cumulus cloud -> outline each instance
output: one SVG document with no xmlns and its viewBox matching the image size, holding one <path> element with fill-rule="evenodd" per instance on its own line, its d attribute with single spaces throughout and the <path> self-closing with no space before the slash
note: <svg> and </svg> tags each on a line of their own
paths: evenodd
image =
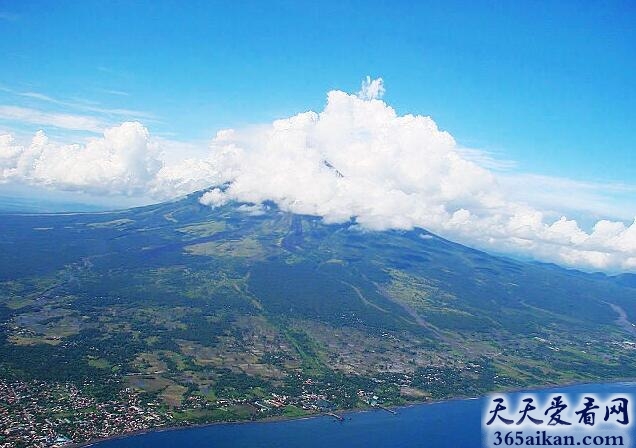
<svg viewBox="0 0 636 448">
<path fill-rule="evenodd" d="M 263 213 L 260 204 L 273 200 L 282 210 L 322 217 L 327 224 L 354 220 L 361 228 L 372 230 L 424 228 L 448 238 L 487 250 L 529 256 L 541 260 L 590 269 L 636 271 L 636 222 L 600 220 L 586 232 L 576 220 L 511 197 L 500 173 L 478 163 L 483 155 L 460 148 L 451 135 L 439 129 L 430 117 L 398 114 L 380 98 L 384 90 L 382 81 L 366 78 L 360 92 L 354 95 L 339 91 L 329 91 L 325 108 L 320 112 L 309 111 L 265 125 L 219 131 L 212 141 L 207 155 L 166 163 L 158 144 L 139 123 L 128 123 L 106 131 L 102 138 L 92 140 L 82 146 L 62 146 L 49 144 L 43 134 L 37 134 L 29 147 L 16 146 L 9 136 L 0 136 L 0 170 L 4 179 L 18 178 L 23 181 L 69 189 L 96 189 L 127 194 L 150 194 L 161 199 L 205 188 L 210 188 L 201 198 L 202 203 L 214 208 L 234 201 L 246 204 L 240 210 L 249 214 Z"/>
<path fill-rule="evenodd" d="M 127 122 L 119 126 L 108 129 L 103 133 L 103 137 L 89 139 L 85 145 L 62 145 L 51 143 L 43 131 L 37 131 L 29 145 L 17 145 L 11 135 L 0 135 L 0 182 L 12 181 L 46 186 L 64 190 L 76 190 L 100 194 L 145 194 L 162 166 L 162 162 L 157 158 L 157 149 L 150 140 L 148 132 L 142 125 L 136 122 Z"/>
<path fill-rule="evenodd" d="M 307 112 L 273 123 L 269 127 L 239 131 L 223 131 L 212 141 L 212 152 L 218 158 L 212 162 L 211 183 L 228 187 L 212 189 L 201 198 L 202 203 L 215 206 L 234 201 L 258 204 L 269 199 L 286 211 L 321 216 L 328 223 L 344 222 L 354 218 L 361 227 L 372 230 L 425 228 L 446 237 L 474 246 L 499 252 L 528 255 L 542 260 L 591 269 L 616 270 L 633 270 L 636 253 L 636 224 L 626 225 L 620 222 L 599 221 L 589 233 L 582 230 L 576 221 L 565 217 L 551 218 L 552 214 L 511 199 L 493 172 L 475 163 L 447 132 L 441 131 L 430 117 L 408 115 L 400 116 L 388 105 L 376 99 L 383 90 L 381 81 L 367 79 L 357 96 L 338 91 L 329 92 L 326 108 L 321 113 Z"/>
</svg>

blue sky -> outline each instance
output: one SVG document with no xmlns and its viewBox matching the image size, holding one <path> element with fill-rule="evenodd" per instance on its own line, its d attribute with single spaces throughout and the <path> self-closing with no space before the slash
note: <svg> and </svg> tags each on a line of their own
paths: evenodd
<svg viewBox="0 0 636 448">
<path fill-rule="evenodd" d="M 586 268 L 610 271 L 636 271 L 636 160 L 636 4 L 632 1 L 441 1 L 223 1 L 0 1 L 0 198 L 50 198 L 62 203 L 76 202 L 111 208 L 151 202 L 226 182 L 233 185 L 227 192 L 212 190 L 205 203 L 274 201 L 290 212 L 317 214 L 333 223 L 353 216 L 370 229 L 422 227 L 475 247 Z M 340 180 L 324 172 L 323 159 L 345 176 Z"/>
<path fill-rule="evenodd" d="M 581 179 L 631 182 L 636 172 L 634 158 L 636 119 L 636 7 L 633 2 L 607 1 L 566 2 L 348 2 L 284 2 L 58 1 L 1 1 L 0 6 L 0 50 L 3 55 L 0 85 L 15 91 L 40 93 L 57 99 L 97 102 L 103 108 L 135 110 L 150 116 L 144 122 L 153 132 L 184 140 L 208 139 L 218 128 L 268 121 L 309 109 L 318 110 L 325 103 L 325 92 L 332 89 L 355 91 L 363 75 L 382 76 L 388 89 L 385 99 L 400 113 L 430 114 L 442 129 L 449 130 L 461 144 L 494 152 L 504 158 L 515 160 L 524 170 Z M 3 104 L 19 104 L 52 111 L 69 108 L 3 92 L 0 97 Z M 32 130 L 33 126 L 3 120 L 2 128 Z"/>
</svg>

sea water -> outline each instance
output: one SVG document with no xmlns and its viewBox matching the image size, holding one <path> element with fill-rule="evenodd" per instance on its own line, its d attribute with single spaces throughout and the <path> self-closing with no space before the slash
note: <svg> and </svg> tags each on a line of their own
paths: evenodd
<svg viewBox="0 0 636 448">
<path fill-rule="evenodd" d="M 172 430 L 157 431 L 95 443 L 95 448 L 248 448 L 300 447 L 305 448 L 393 447 L 398 448 L 414 447 L 437 448 L 482 448 L 482 421 L 487 413 L 489 398 L 453 400 L 428 404 L 420 404 L 396 409 L 395 415 L 380 409 L 366 411 L 342 413 L 344 420 L 340 422 L 329 416 L 321 416 L 297 420 L 212 425 Z M 636 394 L 636 383 L 611 383 L 580 385 L 555 388 L 532 392 L 536 394 L 562 393 L 567 394 Z M 632 428 L 631 439 L 635 440 Z"/>
</svg>

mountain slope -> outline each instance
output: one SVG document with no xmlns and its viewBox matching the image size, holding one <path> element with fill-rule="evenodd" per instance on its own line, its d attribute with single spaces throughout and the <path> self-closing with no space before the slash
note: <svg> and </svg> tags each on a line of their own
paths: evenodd
<svg viewBox="0 0 636 448">
<path fill-rule="evenodd" d="M 615 278 L 497 257 L 444 240 L 424 230 L 364 232 L 353 224 L 325 225 L 319 218 L 285 214 L 269 203 L 263 210 L 236 204 L 214 209 L 199 204 L 197 193 L 178 201 L 109 213 L 42 215 L 4 215 L 0 220 L 0 319 L 3 323 L 0 350 L 0 376 L 80 382 L 100 377 L 116 391 L 128 385 L 155 399 L 179 418 L 203 421 L 233 419 L 284 412 L 274 407 L 260 413 L 257 402 L 272 393 L 285 394 L 299 410 L 316 394 L 341 407 L 361 406 L 368 393 L 387 403 L 401 403 L 406 400 L 476 394 L 499 388 L 636 376 L 633 323 L 636 319 L 636 291 L 628 275 Z M 230 414 L 217 413 L 227 401 L 231 404 Z"/>
</svg>

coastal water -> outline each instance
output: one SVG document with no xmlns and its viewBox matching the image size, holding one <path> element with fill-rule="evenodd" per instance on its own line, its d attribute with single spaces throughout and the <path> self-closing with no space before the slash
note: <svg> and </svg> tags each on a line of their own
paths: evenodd
<svg viewBox="0 0 636 448">
<path fill-rule="evenodd" d="M 226 424 L 153 432 L 96 443 L 94 448 L 167 448 L 171 447 L 186 448 L 281 448 L 286 447 L 321 448 L 325 447 L 336 448 L 362 447 L 482 448 L 481 422 L 488 403 L 486 398 L 468 400 L 457 400 L 399 408 L 396 415 L 378 409 L 370 411 L 345 413 L 343 422 L 336 421 L 333 417 L 323 416 L 299 420 L 255 423 Z M 636 383 L 579 385 L 549 389 L 536 394 L 555 393 L 577 394 L 581 393 L 608 394 L 636 394 Z M 635 438 L 632 425 L 631 440 Z"/>
</svg>

